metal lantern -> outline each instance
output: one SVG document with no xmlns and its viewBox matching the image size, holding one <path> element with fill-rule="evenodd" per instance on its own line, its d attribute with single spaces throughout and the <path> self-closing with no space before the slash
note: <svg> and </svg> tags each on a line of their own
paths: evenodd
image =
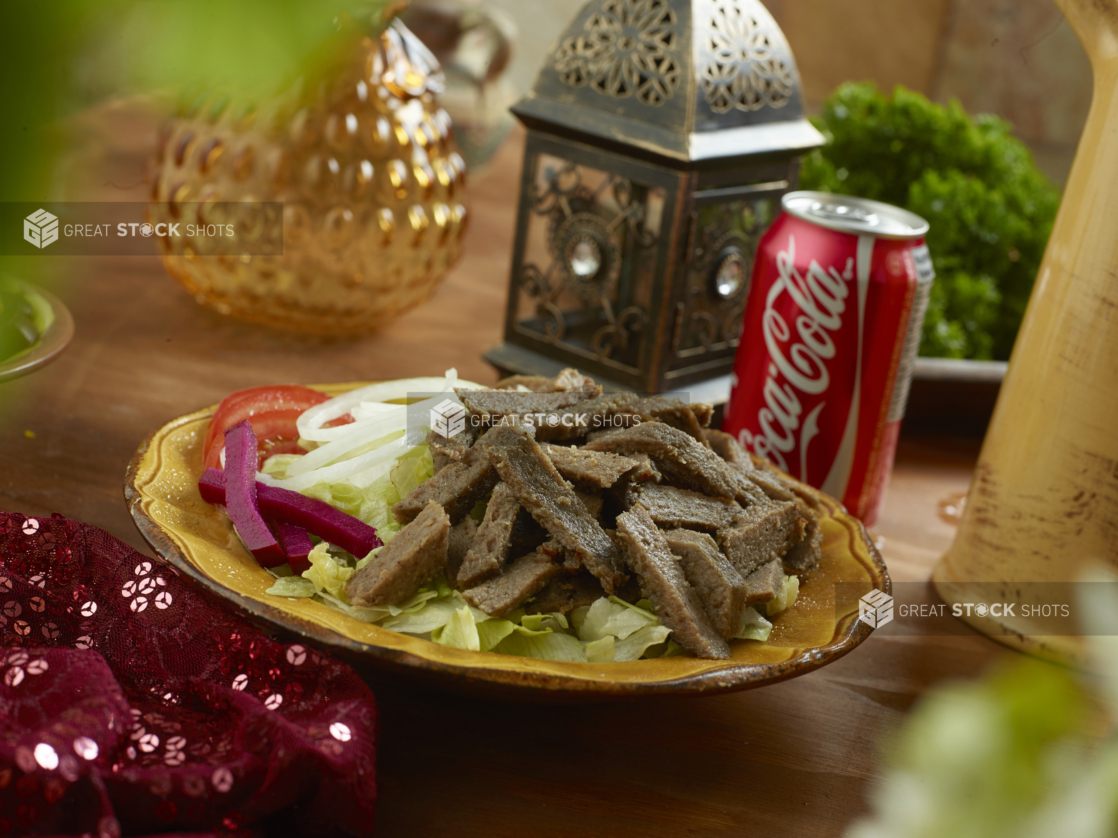
<svg viewBox="0 0 1118 838">
<path fill-rule="evenodd" d="M 574 365 L 611 388 L 650 393 L 688 389 L 694 398 L 725 401 L 758 239 L 779 210 L 780 195 L 796 186 L 800 155 L 822 144 L 823 137 L 803 116 L 799 77 L 789 46 L 769 12 L 756 0 L 591 0 L 556 42 L 531 92 L 512 110 L 528 128 L 503 343 L 484 356 L 503 373 L 549 374 Z"/>
</svg>

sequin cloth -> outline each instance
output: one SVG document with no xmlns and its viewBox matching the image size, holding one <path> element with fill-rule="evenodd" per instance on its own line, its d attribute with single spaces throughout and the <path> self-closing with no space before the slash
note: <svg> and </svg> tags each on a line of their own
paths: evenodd
<svg viewBox="0 0 1118 838">
<path fill-rule="evenodd" d="M 0 835 L 115 836 L 185 833 L 208 835 L 371 835 L 375 798 L 376 711 L 372 693 L 349 667 L 304 645 L 277 643 L 209 598 L 165 564 L 149 559 L 101 530 L 60 517 L 36 518 L 0 512 Z"/>
</svg>

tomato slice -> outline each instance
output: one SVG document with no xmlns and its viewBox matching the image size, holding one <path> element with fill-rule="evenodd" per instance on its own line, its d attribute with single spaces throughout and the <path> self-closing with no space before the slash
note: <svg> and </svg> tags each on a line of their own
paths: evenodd
<svg viewBox="0 0 1118 838">
<path fill-rule="evenodd" d="M 208 427 L 203 447 L 204 466 L 221 469 L 220 455 L 224 447 L 224 430 L 248 418 L 258 441 L 259 457 L 258 466 L 268 457 L 278 453 L 302 453 L 297 445 L 298 433 L 296 422 L 301 413 L 313 406 L 329 400 L 330 396 L 306 387 L 295 385 L 274 385 L 244 389 L 230 394 L 219 405 Z"/>
</svg>

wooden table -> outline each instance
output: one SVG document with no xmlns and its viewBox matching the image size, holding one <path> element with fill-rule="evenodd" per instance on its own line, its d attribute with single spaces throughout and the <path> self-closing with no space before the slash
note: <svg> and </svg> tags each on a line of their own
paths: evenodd
<svg viewBox="0 0 1118 838">
<path fill-rule="evenodd" d="M 846 658 L 804 677 L 754 691 L 703 699 L 666 699 L 592 706 L 533 706 L 492 703 L 452 696 L 400 681 L 375 681 L 382 719 L 379 834 L 386 836 L 623 836 L 743 835 L 766 832 L 797 837 L 837 835 L 867 807 L 867 793 L 878 770 L 878 742 L 922 694 L 943 679 L 974 676 L 1009 651 L 959 625 L 947 635 L 874 636 Z M 143 437 L 173 417 L 218 401 L 235 388 L 281 381 L 311 383 L 437 374 L 453 364 L 462 376 L 488 383 L 496 378 L 479 354 L 498 341 L 508 273 L 521 143 L 516 135 L 469 188 L 471 220 L 464 257 L 429 303 L 359 341 L 307 339 L 237 324 L 200 307 L 166 275 L 156 258 L 54 259 L 65 279 L 58 288 L 77 319 L 77 335 L 67 354 L 38 374 L 0 386 L 0 509 L 40 515 L 56 512 L 101 527 L 150 555 L 126 511 L 121 493 L 126 464 Z M 936 513 L 940 500 L 966 489 L 977 452 L 975 444 L 903 439 L 883 517 L 874 529 L 895 582 L 923 582 L 954 532 Z M 94 171 L 100 184 L 137 184 L 136 155 L 121 154 Z M 111 192 L 118 199 L 136 198 L 136 187 Z M 133 146 L 142 149 L 148 138 L 141 131 Z"/>
</svg>

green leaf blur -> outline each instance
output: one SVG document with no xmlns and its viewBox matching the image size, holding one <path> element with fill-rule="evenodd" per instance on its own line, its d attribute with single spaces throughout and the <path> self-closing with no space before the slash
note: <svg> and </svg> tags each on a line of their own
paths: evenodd
<svg viewBox="0 0 1118 838">
<path fill-rule="evenodd" d="M 218 88 L 243 99 L 274 94 L 321 67 L 344 38 L 361 29 L 377 31 L 390 0 L 60 0 L 0 3 L 0 30 L 5 34 L 0 52 L 0 98 L 5 108 L 0 134 L 0 201 L 40 201 L 54 198 L 54 169 L 67 140 L 61 126 L 69 115 L 101 98 L 152 92 L 180 93 L 184 90 Z M 0 268 L 35 280 L 44 260 L 0 258 Z"/>
<path fill-rule="evenodd" d="M 920 355 L 954 358 L 1008 359 L 1059 204 L 1059 192 L 1036 167 L 1027 148 L 1011 134 L 1010 123 L 990 115 L 968 116 L 956 100 L 943 107 L 901 86 L 889 97 L 870 83 L 847 83 L 834 92 L 815 121 L 828 142 L 804 161 L 801 177 L 802 188 L 860 196 L 904 207 L 924 217 L 931 224 L 927 240 L 937 273 L 924 325 Z"/>
</svg>

